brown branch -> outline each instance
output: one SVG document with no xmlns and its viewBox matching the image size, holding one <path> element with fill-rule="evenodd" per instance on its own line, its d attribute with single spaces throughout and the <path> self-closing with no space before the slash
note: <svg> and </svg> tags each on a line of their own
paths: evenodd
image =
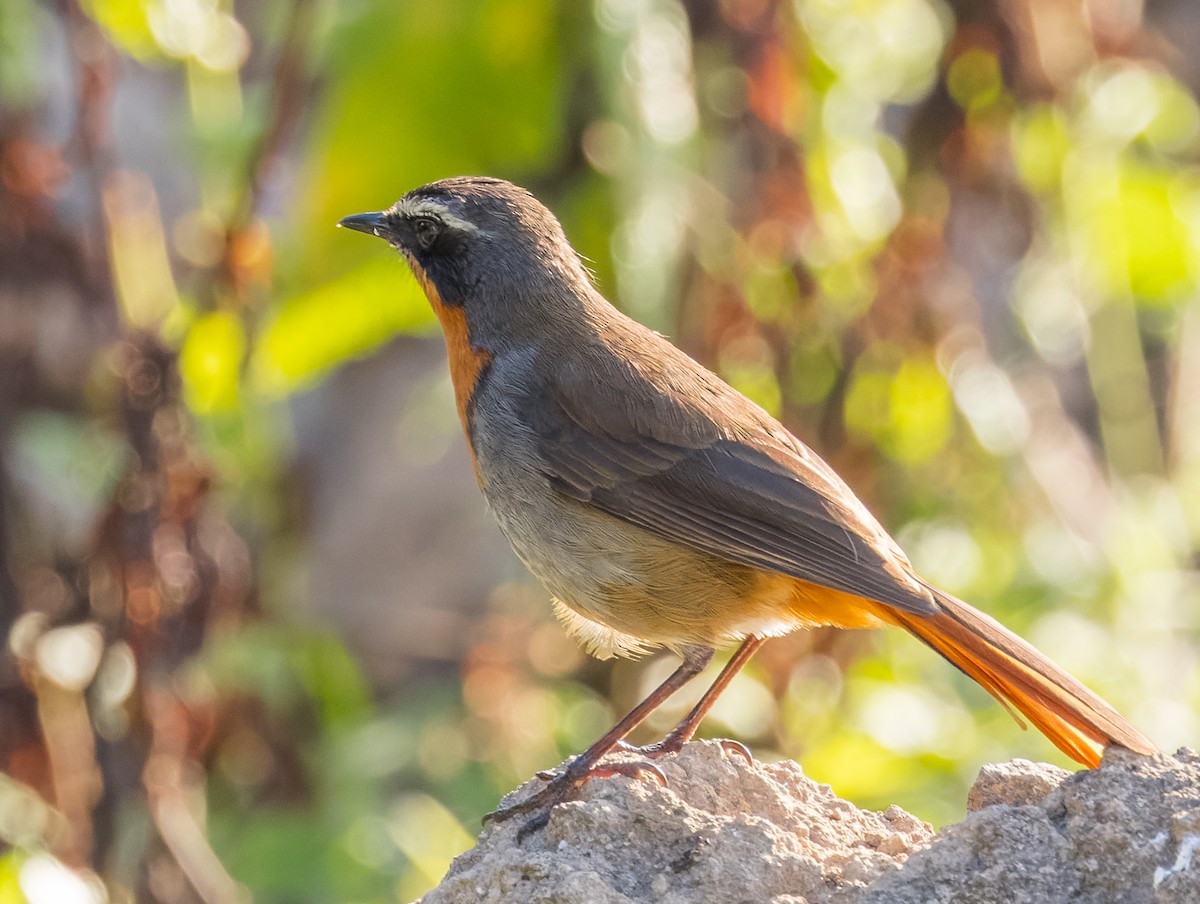
<svg viewBox="0 0 1200 904">
<path fill-rule="evenodd" d="M 207 904 L 236 904 L 241 898 L 238 884 L 226 870 L 207 840 L 204 830 L 188 803 L 188 722 L 182 705 L 172 694 L 147 688 L 144 705 L 152 735 L 151 752 L 143 772 L 143 782 L 149 801 L 150 815 L 165 846 L 196 893 Z"/>
<path fill-rule="evenodd" d="M 199 296 L 213 307 L 224 292 L 240 295 L 238 255 L 239 247 L 251 229 L 258 206 L 274 171 L 285 141 L 304 108 L 303 101 L 308 81 L 305 77 L 306 54 L 316 21 L 316 4 L 311 0 L 292 0 L 281 46 L 273 71 L 270 108 L 272 115 L 245 164 L 245 173 L 237 199 L 226 223 L 223 254 L 212 273 L 212 279 Z"/>
<path fill-rule="evenodd" d="M 87 232 L 97 239 L 108 234 L 108 228 L 103 213 L 103 189 L 115 167 L 115 156 L 111 139 L 111 118 L 118 66 L 115 52 L 98 26 L 84 12 L 78 0 L 60 0 L 60 15 L 67 31 L 77 88 L 76 120 L 65 150 L 68 156 L 74 156 L 87 174 L 87 185 L 91 200 L 92 228 Z M 87 250 L 93 269 L 92 276 L 96 288 L 112 287 L 108 241 L 95 241 Z M 110 288 L 104 301 L 115 306 L 115 289 Z"/>
<path fill-rule="evenodd" d="M 67 831 L 56 853 L 63 862 L 75 868 L 83 868 L 90 865 L 94 839 L 93 811 L 102 789 L 102 779 L 95 753 L 95 740 L 84 696 L 80 690 L 63 687 L 39 674 L 35 680 L 38 714 L 44 737 L 57 809 L 65 816 Z"/>
</svg>

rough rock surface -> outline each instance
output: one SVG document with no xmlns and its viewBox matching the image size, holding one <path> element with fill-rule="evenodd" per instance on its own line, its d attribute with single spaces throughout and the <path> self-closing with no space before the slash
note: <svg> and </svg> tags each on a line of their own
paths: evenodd
<svg viewBox="0 0 1200 904">
<path fill-rule="evenodd" d="M 1021 806 L 1038 804 L 1072 774 L 1068 771 L 1045 763 L 1036 763 L 1022 759 L 1016 759 L 1008 763 L 984 765 L 968 794 L 967 811 L 974 812 L 994 805 Z"/>
<path fill-rule="evenodd" d="M 1109 754 L 1100 769 L 1071 774 L 1051 766 L 1020 761 L 985 768 L 970 795 L 971 813 L 936 836 L 929 826 L 895 806 L 882 813 L 860 810 L 804 776 L 797 763 L 749 764 L 716 742 L 697 742 L 660 764 L 671 782 L 668 789 L 648 780 L 610 779 L 588 783 L 576 800 L 555 807 L 547 827 L 517 843 L 520 818 L 485 829 L 476 847 L 457 858 L 441 885 L 419 903 L 511 902 L 534 904 L 627 904 L 631 902 L 753 904 L 1109 904 L 1200 904 L 1200 835 L 1200 756 L 1189 750 L 1150 759 L 1118 751 Z M 536 779 L 516 791 L 510 801 L 533 793 L 542 784 Z"/>
</svg>

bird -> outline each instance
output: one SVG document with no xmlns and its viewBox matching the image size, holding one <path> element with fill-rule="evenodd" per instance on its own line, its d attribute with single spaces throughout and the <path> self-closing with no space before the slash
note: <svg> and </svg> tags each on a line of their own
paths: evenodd
<svg viewBox="0 0 1200 904">
<path fill-rule="evenodd" d="M 654 761 L 681 749 L 734 675 L 770 637 L 819 626 L 858 629 L 891 625 L 905 629 L 1038 728 L 1068 757 L 1093 768 L 1111 745 L 1153 756 L 1155 745 L 1095 693 L 1000 623 L 919 576 L 905 553 L 834 470 L 774 417 L 660 335 L 621 312 L 603 296 L 554 215 L 528 191 L 506 180 L 479 176 L 443 179 L 411 190 L 387 210 L 344 217 L 338 225 L 382 238 L 406 260 L 444 332 L 456 407 L 485 502 L 520 560 L 552 595 L 554 610 L 570 634 L 601 659 L 665 647 L 681 657 L 678 668 L 599 740 L 558 772 L 538 774 L 547 784 L 529 798 L 490 814 L 496 821 L 531 812 L 523 832 L 545 825 L 549 811 L 593 777 L 646 774 L 667 783 Z M 708 666 L 717 647 L 741 643 L 712 685 L 677 726 L 656 744 L 633 749 L 623 740 L 654 708 Z M 642 752 L 635 763 L 608 757 L 618 747 Z"/>
</svg>

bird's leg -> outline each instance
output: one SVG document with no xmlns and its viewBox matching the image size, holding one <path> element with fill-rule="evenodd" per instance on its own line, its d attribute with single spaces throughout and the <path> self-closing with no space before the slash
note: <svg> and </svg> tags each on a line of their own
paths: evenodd
<svg viewBox="0 0 1200 904">
<path fill-rule="evenodd" d="M 723 692 L 734 677 L 764 643 L 766 639 L 751 635 L 739 647 L 710 687 L 686 717 L 659 742 L 641 747 L 636 747 L 622 743 L 622 748 L 650 758 L 658 758 L 671 753 L 677 753 L 694 735 L 700 724 L 714 704 L 718 696 Z M 726 749 L 737 753 L 752 763 L 752 757 L 748 748 L 739 742 L 726 739 L 721 742 Z"/>
<path fill-rule="evenodd" d="M 584 752 L 570 762 L 562 772 L 551 779 L 546 787 L 525 801 L 496 811 L 488 815 L 485 820 L 503 821 L 519 814 L 545 808 L 543 812 L 523 826 L 519 834 L 521 838 L 542 827 L 547 822 L 550 808 L 567 799 L 592 777 L 610 777 L 616 775 L 634 776 L 645 773 L 653 775 L 665 785 L 667 779 L 657 767 L 647 763 L 614 764 L 602 767 L 598 763 L 630 732 L 677 690 L 703 670 L 713 658 L 713 648 L 690 644 L 682 650 L 683 661 L 674 672 L 602 737 Z"/>
</svg>

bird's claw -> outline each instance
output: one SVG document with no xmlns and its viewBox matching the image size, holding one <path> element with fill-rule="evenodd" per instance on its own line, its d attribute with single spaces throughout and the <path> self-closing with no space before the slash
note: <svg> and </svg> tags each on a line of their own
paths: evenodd
<svg viewBox="0 0 1200 904">
<path fill-rule="evenodd" d="M 647 759 L 659 759 L 670 754 L 675 754 L 680 751 L 686 742 L 669 735 L 662 740 L 655 743 L 643 746 L 636 746 L 622 740 L 617 745 L 622 752 L 631 753 Z M 726 752 L 739 755 L 750 764 L 754 762 L 752 753 L 746 745 L 738 741 L 730 739 L 719 739 L 718 743 Z"/>
<path fill-rule="evenodd" d="M 525 800 L 497 810 L 484 816 L 483 825 L 502 822 L 524 813 L 540 811 L 520 828 L 518 832 L 518 843 L 547 824 L 550 812 L 556 805 L 570 799 L 581 787 L 593 778 L 608 778 L 619 776 L 633 778 L 650 777 L 665 788 L 669 783 L 665 774 L 657 765 L 647 762 L 617 762 L 588 768 L 575 768 L 574 763 L 558 774 L 548 771 L 539 772 L 536 777 L 550 783 Z"/>
<path fill-rule="evenodd" d="M 664 788 L 669 787 L 669 782 L 666 775 L 656 764 L 647 762 L 620 762 L 598 767 L 591 772 L 584 781 L 597 777 L 608 778 L 619 775 L 631 778 L 652 777 Z"/>
<path fill-rule="evenodd" d="M 730 739 L 720 739 L 719 742 L 721 746 L 726 752 L 739 755 L 750 765 L 754 765 L 754 758 L 749 748 L 744 744 L 738 741 Z"/>
</svg>

